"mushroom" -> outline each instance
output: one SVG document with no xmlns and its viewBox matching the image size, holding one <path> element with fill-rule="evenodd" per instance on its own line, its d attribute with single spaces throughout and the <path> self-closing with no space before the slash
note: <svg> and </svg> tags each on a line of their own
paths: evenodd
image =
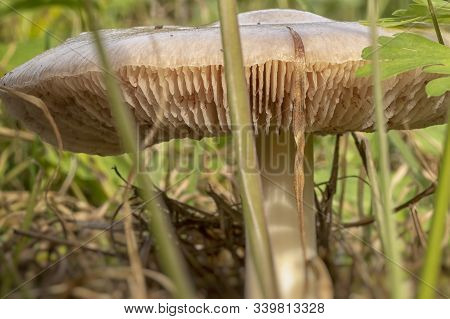
<svg viewBox="0 0 450 319">
<path fill-rule="evenodd" d="M 245 70 L 254 129 L 257 135 L 267 217 L 280 295 L 288 298 L 330 296 L 329 281 L 324 267 L 317 255 L 314 192 L 312 143 L 305 143 L 305 134 L 334 134 L 355 131 L 374 131 L 374 113 L 371 78 L 355 78 L 354 72 L 365 62 L 361 60 L 362 49 L 370 45 L 368 28 L 357 23 L 333 21 L 310 13 L 292 10 L 264 10 L 241 14 L 239 18 Z M 199 28 L 175 27 L 142 27 L 123 30 L 103 30 L 101 36 L 120 84 L 125 103 L 133 113 L 141 130 L 156 127 L 156 142 L 187 137 L 196 139 L 230 133 L 231 127 L 227 99 L 219 23 Z M 46 104 L 58 127 L 65 150 L 103 155 L 120 154 L 122 150 L 111 116 L 92 38 L 88 32 L 40 55 L 4 76 L 0 81 L 0 94 L 8 111 L 49 143 L 58 143 L 52 128 L 41 110 L 11 91 L 24 93 L 39 98 Z M 384 81 L 384 103 L 388 129 L 413 129 L 444 123 L 447 114 L 449 95 L 437 98 L 427 98 L 424 86 L 433 76 L 417 70 Z M 285 157 L 283 164 L 274 172 L 273 155 Z M 380 29 L 380 35 L 393 35 L 393 31 Z"/>
</svg>

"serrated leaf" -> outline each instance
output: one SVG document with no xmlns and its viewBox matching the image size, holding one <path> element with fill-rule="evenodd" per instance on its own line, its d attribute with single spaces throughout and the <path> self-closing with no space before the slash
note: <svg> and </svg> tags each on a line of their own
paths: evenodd
<svg viewBox="0 0 450 319">
<path fill-rule="evenodd" d="M 431 23 L 432 19 L 429 11 L 428 6 L 427 0 L 414 0 L 407 9 L 402 9 L 398 10 L 393 13 L 393 17 L 380 19 L 378 22 L 380 26 L 387 27 L 394 27 L 405 26 L 415 22 L 424 22 Z M 435 8 L 437 18 L 439 23 L 444 24 L 450 23 L 450 6 L 448 1 L 438 0 L 432 1 Z"/>
<path fill-rule="evenodd" d="M 381 64 L 382 79 L 384 80 L 402 73 L 420 68 L 423 68 L 423 72 L 445 75 L 450 75 L 450 48 L 447 47 L 422 36 L 410 33 L 403 33 L 390 37 L 380 37 L 378 42 L 379 46 L 377 47 Z M 446 78 L 441 78 L 432 81 L 426 86 L 426 91 L 429 96 L 438 96 L 443 94 L 450 89 L 450 81 Z M 356 76 L 369 76 L 372 72 L 372 68 L 371 64 L 366 64 L 356 72 Z M 363 50 L 362 57 L 367 60 L 371 59 L 374 51 L 373 47 L 369 47 Z"/>
</svg>

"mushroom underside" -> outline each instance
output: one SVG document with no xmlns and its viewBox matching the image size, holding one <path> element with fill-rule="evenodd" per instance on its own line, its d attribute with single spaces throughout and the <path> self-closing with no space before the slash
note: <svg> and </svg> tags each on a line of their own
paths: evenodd
<svg viewBox="0 0 450 319">
<path fill-rule="evenodd" d="M 187 137 L 199 139 L 206 136 L 215 136 L 229 133 L 231 128 L 223 66 L 213 65 L 202 67 L 159 68 L 144 66 L 126 66 L 119 69 L 117 73 L 126 105 L 133 111 L 139 127 L 145 128 L 158 127 L 156 142 Z M 101 72 L 88 72 L 77 76 L 52 77 L 31 86 L 24 85 L 15 89 L 40 98 L 47 105 L 59 128 L 66 149 L 73 151 L 99 154 L 103 155 L 120 153 L 121 149 L 108 106 L 107 97 Z M 352 61 L 341 64 L 317 63 L 307 66 L 303 88 L 306 106 L 306 131 L 319 134 L 332 134 L 350 131 L 372 131 L 374 127 L 374 110 L 372 100 L 372 86 L 370 78 L 356 78 L 354 73 L 363 61 Z M 286 129 L 292 126 L 294 93 L 294 62 L 272 60 L 265 63 L 246 67 L 245 72 L 250 99 L 253 124 L 257 134 L 264 134 L 270 130 Z M 416 70 L 398 76 L 384 82 L 385 112 L 389 129 L 414 129 L 445 122 L 447 110 L 446 105 L 447 97 L 428 98 L 423 86 L 436 76 Z M 52 144 L 56 144 L 55 135 L 46 119 L 36 107 L 13 96 L 5 96 L 6 107 L 14 115 Z"/>
</svg>

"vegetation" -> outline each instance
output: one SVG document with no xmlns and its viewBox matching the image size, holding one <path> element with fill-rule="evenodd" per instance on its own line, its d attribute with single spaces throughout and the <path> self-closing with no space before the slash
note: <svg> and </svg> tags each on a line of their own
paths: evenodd
<svg viewBox="0 0 450 319">
<path fill-rule="evenodd" d="M 235 189 L 237 168 L 226 160 L 233 151 L 229 136 L 198 141 L 179 140 L 161 144 L 145 151 L 139 163 L 144 162 L 150 172 L 134 180 L 135 156 L 100 157 L 62 152 L 44 143 L 0 109 L 0 297 L 18 298 L 39 297 L 148 297 L 193 296 L 191 280 L 197 297 L 242 297 L 244 293 L 244 221 L 249 215 L 248 198 Z M 324 189 L 334 182 L 337 188 L 330 211 L 318 212 L 333 215 L 331 234 L 319 239 L 319 250 L 332 276 L 336 297 L 384 297 L 397 296 L 446 297 L 450 295 L 449 205 L 450 151 L 447 125 L 422 130 L 388 132 L 378 138 L 373 134 L 346 135 L 338 139 L 337 165 L 332 161 L 335 137 L 315 137 L 315 177 L 317 202 L 326 201 Z M 0 76 L 41 52 L 57 45 L 67 38 L 91 28 L 93 14 L 103 27 L 123 28 L 139 25 L 203 25 L 219 19 L 218 0 L 93 0 L 92 12 L 86 11 L 83 0 L 8 0 L 0 2 Z M 441 75 L 427 85 L 427 93 L 431 96 L 443 95 L 450 87 L 450 52 L 448 47 L 404 31 L 393 38 L 379 37 L 377 56 L 372 55 L 375 44 L 362 53 L 364 58 L 380 62 L 380 75 L 382 79 L 416 68 Z M 301 9 L 339 20 L 367 20 L 365 0 L 300 0 L 238 1 L 239 11 L 278 7 Z M 413 22 L 434 23 L 428 0 L 379 1 L 380 25 L 411 28 Z M 379 217 L 372 194 L 377 178 L 381 178 L 382 203 L 390 205 L 389 216 Z M 450 16 L 446 1 L 434 1 L 436 21 L 445 29 Z M 402 274 L 388 276 L 390 260 L 386 260 L 383 252 L 395 261 Z M 165 242 L 165 236 L 172 232 L 179 242 L 178 246 Z M 131 154 L 136 154 L 130 135 L 123 122 L 123 136 L 128 136 Z M 155 194 L 141 193 L 152 181 L 158 188 Z M 360 69 L 360 75 L 370 75 L 376 63 Z M 391 217 L 386 225 L 373 221 Z M 366 143 L 373 147 L 361 157 Z M 387 237 L 385 226 L 396 232 Z M 240 199 L 244 202 L 244 219 L 241 213 Z M 151 200 L 158 193 L 158 206 Z M 373 167 L 372 173 L 366 173 L 364 167 Z M 160 219 L 154 222 L 155 213 Z"/>
</svg>

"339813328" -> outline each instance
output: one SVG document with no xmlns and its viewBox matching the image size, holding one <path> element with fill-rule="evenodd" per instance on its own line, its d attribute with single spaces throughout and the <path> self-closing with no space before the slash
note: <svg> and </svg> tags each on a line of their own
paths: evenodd
<svg viewBox="0 0 450 319">
<path fill-rule="evenodd" d="M 317 313 L 321 314 L 325 312 L 325 307 L 324 303 L 308 302 L 298 302 L 290 303 L 281 302 L 277 303 L 253 303 L 253 312 L 257 314 L 258 313 L 264 314 L 267 313 L 287 313 L 285 314 L 292 313 Z"/>
</svg>

